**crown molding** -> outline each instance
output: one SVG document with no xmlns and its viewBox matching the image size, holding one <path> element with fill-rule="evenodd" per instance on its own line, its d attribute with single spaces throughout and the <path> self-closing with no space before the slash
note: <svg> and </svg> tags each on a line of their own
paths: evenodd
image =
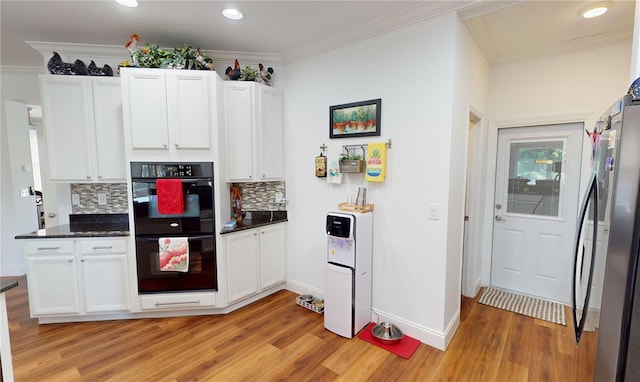
<svg viewBox="0 0 640 382">
<path fill-rule="evenodd" d="M 557 44 L 538 49 L 531 49 L 524 51 L 507 54 L 494 58 L 494 66 L 500 66 L 557 56 L 591 50 L 608 46 L 632 42 L 632 28 L 626 28 L 607 33 L 576 39 L 561 42 Z"/>
<path fill-rule="evenodd" d="M 468 19 L 464 22 L 471 36 L 484 57 L 490 66 L 494 66 L 497 55 L 497 50 L 489 33 L 486 24 L 485 19 L 481 17 Z"/>
<path fill-rule="evenodd" d="M 369 21 L 368 23 L 328 35 L 326 38 L 283 52 L 282 56 L 284 64 L 288 64 L 330 51 L 360 41 L 403 27 L 440 16 L 448 13 L 457 12 L 472 6 L 477 6 L 476 2 L 458 1 L 423 1 L 411 7 L 405 8 L 392 14 Z"/>
<path fill-rule="evenodd" d="M 45 71 L 43 67 L 23 66 L 9 66 L 5 65 L 0 67 L 0 72 L 9 73 L 36 74 L 34 75 L 45 74 Z"/>
<path fill-rule="evenodd" d="M 458 12 L 460 19 L 464 21 L 493 12 L 498 10 L 528 1 L 529 0 L 514 0 L 494 1 L 491 0 L 487 1 L 477 1 L 471 4 Z"/>
<path fill-rule="evenodd" d="M 43 56 L 45 68 L 54 51 L 61 55 L 60 56 L 69 60 L 79 58 L 88 59 L 92 59 L 101 63 L 104 61 L 111 63 L 119 63 L 128 60 L 129 56 L 125 46 L 84 44 L 51 42 L 31 41 L 26 41 L 26 43 Z M 280 54 L 270 53 L 263 53 L 209 50 L 200 49 L 203 54 L 209 57 L 217 64 L 228 63 L 232 65 L 235 59 L 247 63 L 256 63 L 261 62 L 268 66 L 282 65 L 282 60 Z M 169 50 L 171 50 L 175 48 L 163 48 Z"/>
</svg>

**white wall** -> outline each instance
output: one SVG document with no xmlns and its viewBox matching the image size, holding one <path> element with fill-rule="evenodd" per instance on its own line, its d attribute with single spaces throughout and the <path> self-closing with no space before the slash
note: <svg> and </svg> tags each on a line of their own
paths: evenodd
<svg viewBox="0 0 640 382">
<path fill-rule="evenodd" d="M 482 115 L 487 112 L 488 104 L 489 80 L 490 67 L 470 35 L 462 21 L 456 20 L 456 32 L 455 72 L 452 103 L 453 107 L 453 122 L 451 130 L 450 150 L 448 222 L 447 237 L 446 291 L 445 312 L 444 319 L 451 324 L 459 319 L 461 287 L 462 256 L 464 237 L 465 193 L 466 181 L 469 123 L 469 114 L 471 110 Z"/>
<path fill-rule="evenodd" d="M 30 70 L 17 70 L 9 71 L 2 69 L 0 87 L 0 100 L 2 112 L 0 137 L 0 177 L 1 181 L 0 194 L 0 229 L 1 233 L 0 240 L 0 276 L 19 275 L 26 273 L 25 261 L 21 244 L 14 239 L 15 235 L 37 229 L 37 223 L 34 205 L 30 210 L 34 209 L 33 214 L 19 213 L 20 207 L 20 200 L 16 196 L 21 185 L 14 184 L 14 173 L 20 172 L 20 167 L 25 161 L 19 157 L 11 157 L 10 143 L 8 139 L 9 133 L 6 119 L 5 106 L 5 100 L 11 100 L 21 102 L 25 104 L 39 104 L 39 90 L 37 78 L 37 72 Z M 28 149 L 28 132 L 25 128 L 24 134 Z"/>
<path fill-rule="evenodd" d="M 490 275 L 491 247 L 493 207 L 497 137 L 498 127 L 515 127 L 530 124 L 547 124 L 569 122 L 584 122 L 586 128 L 591 129 L 597 119 L 606 109 L 627 92 L 631 53 L 631 42 L 597 49 L 510 65 L 496 67 L 491 70 L 489 123 L 487 147 L 486 188 L 485 234 L 482 251 L 482 283 L 488 286 Z M 583 194 L 584 185 L 580 193 Z"/>
<path fill-rule="evenodd" d="M 289 218 L 288 245 L 288 279 L 291 288 L 322 293 L 326 245 L 324 227 L 326 212 L 333 210 L 361 185 L 368 187 L 368 199 L 374 203 L 373 308 L 384 318 L 401 324 L 407 334 L 439 348 L 446 348 L 445 331 L 459 309 L 460 246 L 448 241 L 449 208 L 455 208 L 457 216 L 462 209 L 459 189 L 453 192 L 454 200 L 450 201 L 450 185 L 464 184 L 464 173 L 451 175 L 452 126 L 454 110 L 454 76 L 458 74 L 455 65 L 458 24 L 457 15 L 451 14 L 400 29 L 286 66 L 285 99 L 286 171 Z M 325 179 L 314 177 L 314 158 L 323 142 L 332 147 L 348 144 L 382 141 L 392 138 L 392 148 L 388 151 L 387 176 L 383 184 L 365 183 L 363 174 L 347 174 L 342 185 L 327 184 Z M 329 106 L 382 97 L 381 137 L 329 140 Z M 440 220 L 428 220 L 427 209 L 430 202 L 440 205 Z M 468 111 L 465 107 L 461 134 L 456 133 L 454 137 L 465 139 Z M 455 224 L 454 242 L 461 241 L 459 222 Z M 452 157 L 464 159 L 465 142 L 456 143 L 464 147 Z"/>
</svg>

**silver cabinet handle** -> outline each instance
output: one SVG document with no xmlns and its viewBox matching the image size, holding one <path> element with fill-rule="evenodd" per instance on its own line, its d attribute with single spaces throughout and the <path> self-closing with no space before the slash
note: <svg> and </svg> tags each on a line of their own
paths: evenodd
<svg viewBox="0 0 640 382">
<path fill-rule="evenodd" d="M 83 258 L 82 257 L 81 262 L 85 262 L 86 260 L 87 259 Z"/>
<path fill-rule="evenodd" d="M 68 260 L 68 263 L 73 263 L 74 261 L 75 260 L 72 259 Z"/>
<path fill-rule="evenodd" d="M 172 305 L 192 304 L 199 304 L 200 302 L 200 300 L 196 300 L 194 301 L 176 302 L 171 302 L 163 303 L 157 302 L 156 301 L 155 306 Z"/>
<path fill-rule="evenodd" d="M 113 246 L 96 246 L 92 247 L 92 250 L 109 250 L 113 248 Z"/>
<path fill-rule="evenodd" d="M 37 250 L 57 250 L 61 248 L 58 246 L 54 247 L 38 247 Z"/>
</svg>

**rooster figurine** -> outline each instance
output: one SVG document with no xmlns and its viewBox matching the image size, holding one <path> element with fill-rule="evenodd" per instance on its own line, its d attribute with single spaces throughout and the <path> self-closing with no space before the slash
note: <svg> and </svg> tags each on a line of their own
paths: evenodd
<svg viewBox="0 0 640 382">
<path fill-rule="evenodd" d="M 230 80 L 234 80 L 234 81 L 239 79 L 241 75 L 241 72 L 240 65 L 237 59 L 235 59 L 234 64 L 234 69 L 230 69 L 232 68 L 230 67 L 227 68 L 225 73 L 229 78 Z"/>
<path fill-rule="evenodd" d="M 270 68 L 265 69 L 261 62 L 260 64 L 259 62 L 259 70 L 260 76 L 266 85 L 271 85 L 272 76 L 274 72 L 272 67 L 268 67 Z"/>
</svg>

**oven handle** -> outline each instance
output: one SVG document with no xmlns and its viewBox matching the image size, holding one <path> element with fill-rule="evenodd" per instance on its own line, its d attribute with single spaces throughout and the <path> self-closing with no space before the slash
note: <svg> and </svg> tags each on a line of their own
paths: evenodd
<svg viewBox="0 0 640 382">
<path fill-rule="evenodd" d="M 215 236 L 213 235 L 189 236 L 172 236 L 168 233 L 167 236 L 158 235 L 153 237 L 136 237 L 136 241 L 157 241 L 160 237 L 165 237 L 187 238 L 189 240 L 198 240 L 212 238 Z"/>
</svg>

